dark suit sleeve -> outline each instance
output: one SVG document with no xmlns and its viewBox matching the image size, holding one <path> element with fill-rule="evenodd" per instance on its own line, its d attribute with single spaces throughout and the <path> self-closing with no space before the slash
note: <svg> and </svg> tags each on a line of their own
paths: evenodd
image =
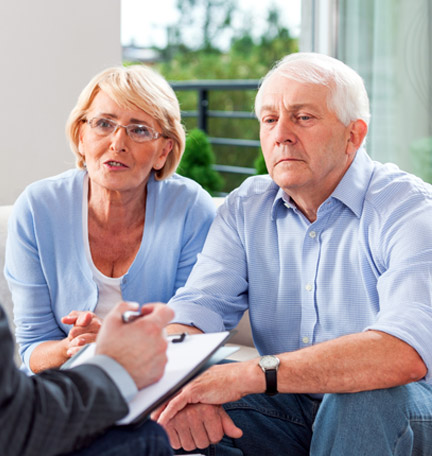
<svg viewBox="0 0 432 456">
<path fill-rule="evenodd" d="M 51 455 L 73 450 L 111 425 L 127 413 L 128 407 L 116 386 L 99 366 L 85 365 L 65 371 L 50 370 L 38 375 L 29 377 L 17 369 L 13 360 L 13 343 L 5 314 L 0 305 L 0 347 L 1 361 L 0 376 L 0 455 L 7 456 Z"/>
</svg>

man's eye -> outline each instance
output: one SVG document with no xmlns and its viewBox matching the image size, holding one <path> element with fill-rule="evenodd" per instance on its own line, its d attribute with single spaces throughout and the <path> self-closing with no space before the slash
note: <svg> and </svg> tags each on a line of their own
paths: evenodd
<svg viewBox="0 0 432 456">
<path fill-rule="evenodd" d="M 306 115 L 301 115 L 303 116 L 298 116 L 297 120 L 298 119 L 300 121 L 307 121 L 311 119 L 313 117 Z"/>
</svg>

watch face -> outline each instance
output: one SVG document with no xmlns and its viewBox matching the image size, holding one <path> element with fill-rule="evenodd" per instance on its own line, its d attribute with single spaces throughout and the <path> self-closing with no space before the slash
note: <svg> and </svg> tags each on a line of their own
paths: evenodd
<svg viewBox="0 0 432 456">
<path fill-rule="evenodd" d="M 267 355 L 262 357 L 261 358 L 259 364 L 264 369 L 275 369 L 278 367 L 280 360 L 276 357 L 271 355 Z"/>
</svg>

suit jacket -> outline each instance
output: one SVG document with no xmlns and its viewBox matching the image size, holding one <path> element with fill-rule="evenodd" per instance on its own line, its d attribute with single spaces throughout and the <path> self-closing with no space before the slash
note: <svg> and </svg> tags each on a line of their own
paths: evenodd
<svg viewBox="0 0 432 456">
<path fill-rule="evenodd" d="M 17 369 L 13 360 L 13 342 L 5 313 L 0 304 L 0 354 L 1 358 L 0 377 L 0 455 L 7 456 L 52 455 L 72 451 L 103 431 L 127 413 L 128 406 L 112 380 L 99 367 L 92 365 L 84 365 L 65 371 L 49 370 L 37 375 L 29 377 Z"/>
</svg>

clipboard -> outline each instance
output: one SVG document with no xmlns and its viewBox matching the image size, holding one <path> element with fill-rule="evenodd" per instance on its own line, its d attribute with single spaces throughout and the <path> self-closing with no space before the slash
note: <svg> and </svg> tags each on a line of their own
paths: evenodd
<svg viewBox="0 0 432 456">
<path fill-rule="evenodd" d="M 167 352 L 168 360 L 163 377 L 157 382 L 139 391 L 135 397 L 129 401 L 129 413 L 115 424 L 119 425 L 135 424 L 147 418 L 149 414 L 173 396 L 190 381 L 213 365 L 219 362 L 239 349 L 238 347 L 223 347 L 231 336 L 229 331 L 224 332 L 187 335 L 179 337 L 178 335 L 168 337 L 169 342 Z M 94 354 L 95 343 L 87 345 L 61 367 L 68 368 L 82 364 Z"/>
</svg>

